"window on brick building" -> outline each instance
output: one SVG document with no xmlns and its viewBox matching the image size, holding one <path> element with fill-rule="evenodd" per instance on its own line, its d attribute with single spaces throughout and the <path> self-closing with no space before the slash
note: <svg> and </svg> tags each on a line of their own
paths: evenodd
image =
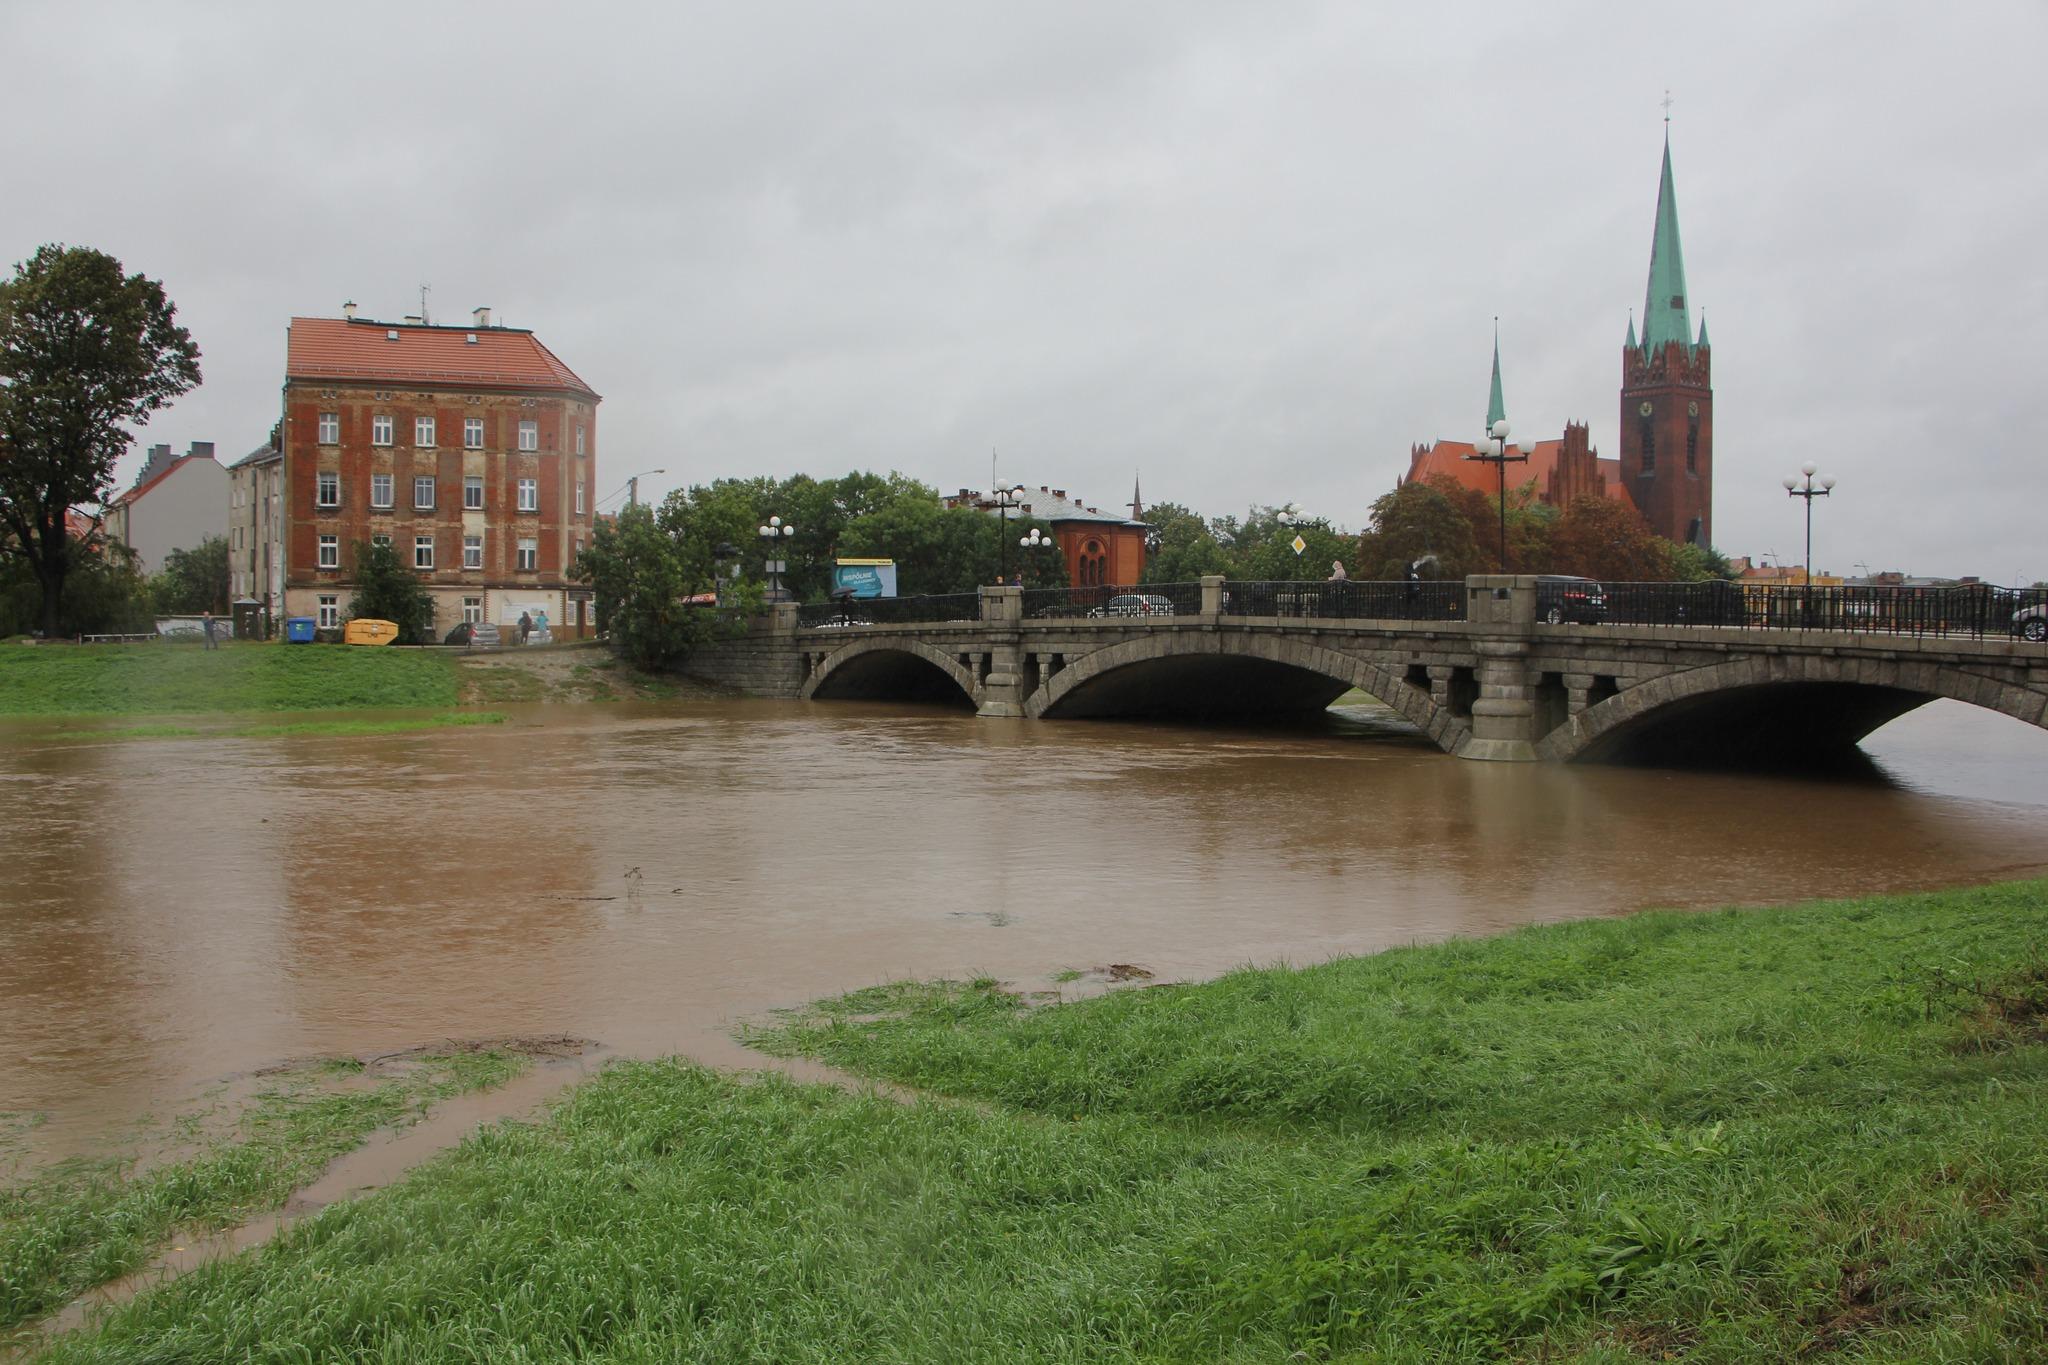
<svg viewBox="0 0 2048 1365">
<path fill-rule="evenodd" d="M 469 624 L 478 624 L 482 622 L 483 616 L 483 599 L 479 596 L 462 598 L 462 621 Z"/>
<path fill-rule="evenodd" d="M 1699 436 L 1699 419 L 1695 416 L 1689 420 L 1686 442 L 1686 468 L 1688 473 L 1697 473 L 1697 459 Z"/>
<path fill-rule="evenodd" d="M 339 414 L 335 412 L 321 412 L 318 417 L 318 442 L 322 444 L 337 444 L 339 440 Z"/>
<path fill-rule="evenodd" d="M 531 420 L 521 420 L 518 429 L 518 449 L 525 451 L 533 451 L 538 449 L 538 422 Z"/>
<path fill-rule="evenodd" d="M 464 446 L 469 449 L 482 449 L 484 445 L 484 421 L 479 417 L 465 418 L 464 429 Z"/>
<path fill-rule="evenodd" d="M 1656 463 L 1655 431 L 1651 420 L 1645 417 L 1640 423 L 1639 429 L 1641 440 L 1641 471 L 1646 474 L 1654 472 Z"/>
<path fill-rule="evenodd" d="M 521 570 L 533 570 L 537 568 L 537 540 L 533 538 L 520 538 L 517 543 L 517 568 Z"/>
<path fill-rule="evenodd" d="M 317 627 L 325 629 L 337 627 L 340 623 L 338 599 L 338 595 L 320 595 L 317 599 L 318 608 Z"/>
<path fill-rule="evenodd" d="M 482 509 L 484 505 L 484 483 L 481 476 L 464 476 L 464 508 L 472 510 Z"/>
<path fill-rule="evenodd" d="M 378 446 L 389 446 L 393 445 L 394 419 L 388 415 L 375 415 L 373 420 L 372 443 Z"/>
<path fill-rule="evenodd" d="M 371 504 L 373 508 L 388 509 L 393 506 L 393 476 L 388 473 L 374 473 L 371 478 Z"/>
<path fill-rule="evenodd" d="M 324 569 L 334 569 L 339 567 L 338 535 L 323 535 L 318 538 L 318 552 L 317 567 Z"/>
<path fill-rule="evenodd" d="M 538 500 L 537 481 L 533 479 L 519 479 L 518 484 L 518 511 L 529 512 L 538 510 Z"/>
<path fill-rule="evenodd" d="M 578 424 L 575 430 L 575 455 L 580 456 L 586 455 L 586 429 L 584 425 Z"/>
<path fill-rule="evenodd" d="M 585 482 L 579 479 L 575 482 L 574 491 L 574 510 L 577 515 L 582 515 L 585 511 Z"/>
<path fill-rule="evenodd" d="M 391 535 L 382 533 L 372 535 L 371 540 L 373 545 L 389 548 L 392 543 L 392 539 Z"/>
<path fill-rule="evenodd" d="M 416 476 L 414 480 L 414 505 L 416 509 L 431 510 L 435 507 L 436 481 L 432 476 Z"/>
<path fill-rule="evenodd" d="M 316 504 L 323 508 L 333 508 L 339 506 L 339 476 L 337 471 L 320 471 L 316 477 Z"/>
<path fill-rule="evenodd" d="M 434 536 L 415 536 L 414 551 L 414 568 L 419 569 L 432 569 L 434 565 Z"/>
<path fill-rule="evenodd" d="M 436 444 L 435 417 L 416 417 L 414 443 L 416 447 L 433 448 Z"/>
<path fill-rule="evenodd" d="M 464 536 L 463 545 L 463 568 L 470 570 L 477 570 L 483 568 L 483 537 L 479 535 Z"/>
</svg>

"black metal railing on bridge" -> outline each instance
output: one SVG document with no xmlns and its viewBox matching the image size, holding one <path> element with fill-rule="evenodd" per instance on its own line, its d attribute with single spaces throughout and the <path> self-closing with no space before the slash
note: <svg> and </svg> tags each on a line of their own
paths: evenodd
<svg viewBox="0 0 2048 1365">
<path fill-rule="evenodd" d="M 981 596 L 978 592 L 939 595 L 853 599 L 820 604 L 808 604 L 798 607 L 798 625 L 803 628 L 843 627 L 950 622 L 979 622 L 982 618 Z"/>
<path fill-rule="evenodd" d="M 1229 616 L 1290 617 L 1327 619 L 1448 621 L 1465 619 L 1465 586 L 1462 581 L 1226 581 L 1221 612 Z"/>
<path fill-rule="evenodd" d="M 1191 616 L 1200 614 L 1202 589 L 1198 582 L 1136 586 L 1105 585 L 1025 590 L 1022 595 L 1022 612 L 1025 620 L 1068 619 L 1100 619 Z"/>
<path fill-rule="evenodd" d="M 1747 584 L 1713 581 L 1692 583 L 1628 583 L 1596 585 L 1590 590 L 1539 584 L 1537 617 L 1550 623 L 1715 627 L 1745 629 L 1805 629 L 1888 635 L 1980 638 L 2012 635 L 2039 640 L 2048 634 L 2048 588 L 2010 589 L 1981 584 L 1902 586 Z"/>
</svg>

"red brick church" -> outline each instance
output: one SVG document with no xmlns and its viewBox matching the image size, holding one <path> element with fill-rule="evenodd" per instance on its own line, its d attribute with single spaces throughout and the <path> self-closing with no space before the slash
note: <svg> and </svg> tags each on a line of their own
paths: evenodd
<svg viewBox="0 0 2048 1365">
<path fill-rule="evenodd" d="M 1526 463 L 1507 464 L 1511 489 L 1533 485 L 1537 500 L 1556 506 L 1586 495 L 1611 497 L 1634 505 L 1657 534 L 1679 543 L 1711 545 L 1712 459 L 1711 354 L 1704 317 L 1695 338 L 1691 328 L 1668 136 L 1663 159 L 1641 339 L 1631 318 L 1622 356 L 1619 459 L 1601 458 L 1592 446 L 1587 424 L 1568 421 L 1561 439 L 1509 444 L 1508 456 L 1526 455 Z M 1499 473 L 1491 463 L 1466 458 L 1476 453 L 1474 443 L 1443 440 L 1411 448 L 1411 468 L 1403 481 L 1438 475 L 1490 496 L 1497 493 Z M 1496 338 L 1487 425 L 1505 416 Z"/>
</svg>

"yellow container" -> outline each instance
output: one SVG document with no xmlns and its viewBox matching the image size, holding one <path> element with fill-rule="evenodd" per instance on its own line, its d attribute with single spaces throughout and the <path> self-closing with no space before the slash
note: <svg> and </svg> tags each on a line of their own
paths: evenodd
<svg viewBox="0 0 2048 1365">
<path fill-rule="evenodd" d="M 398 631 L 396 624 L 390 621 L 370 618 L 351 619 L 346 625 L 344 638 L 345 644 L 377 646 L 389 645 L 395 642 Z"/>
</svg>

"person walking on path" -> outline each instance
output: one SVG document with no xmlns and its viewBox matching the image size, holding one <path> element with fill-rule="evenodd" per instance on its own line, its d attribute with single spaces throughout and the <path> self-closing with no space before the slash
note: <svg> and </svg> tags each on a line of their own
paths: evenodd
<svg viewBox="0 0 2048 1365">
<path fill-rule="evenodd" d="M 204 649 L 209 650 L 217 649 L 216 630 L 217 623 L 211 611 L 207 610 L 203 613 L 202 622 L 202 627 L 204 638 Z"/>
<path fill-rule="evenodd" d="M 523 647 L 527 643 L 533 627 L 533 622 L 530 613 L 523 610 L 517 624 L 519 632 L 520 643 Z"/>
</svg>

